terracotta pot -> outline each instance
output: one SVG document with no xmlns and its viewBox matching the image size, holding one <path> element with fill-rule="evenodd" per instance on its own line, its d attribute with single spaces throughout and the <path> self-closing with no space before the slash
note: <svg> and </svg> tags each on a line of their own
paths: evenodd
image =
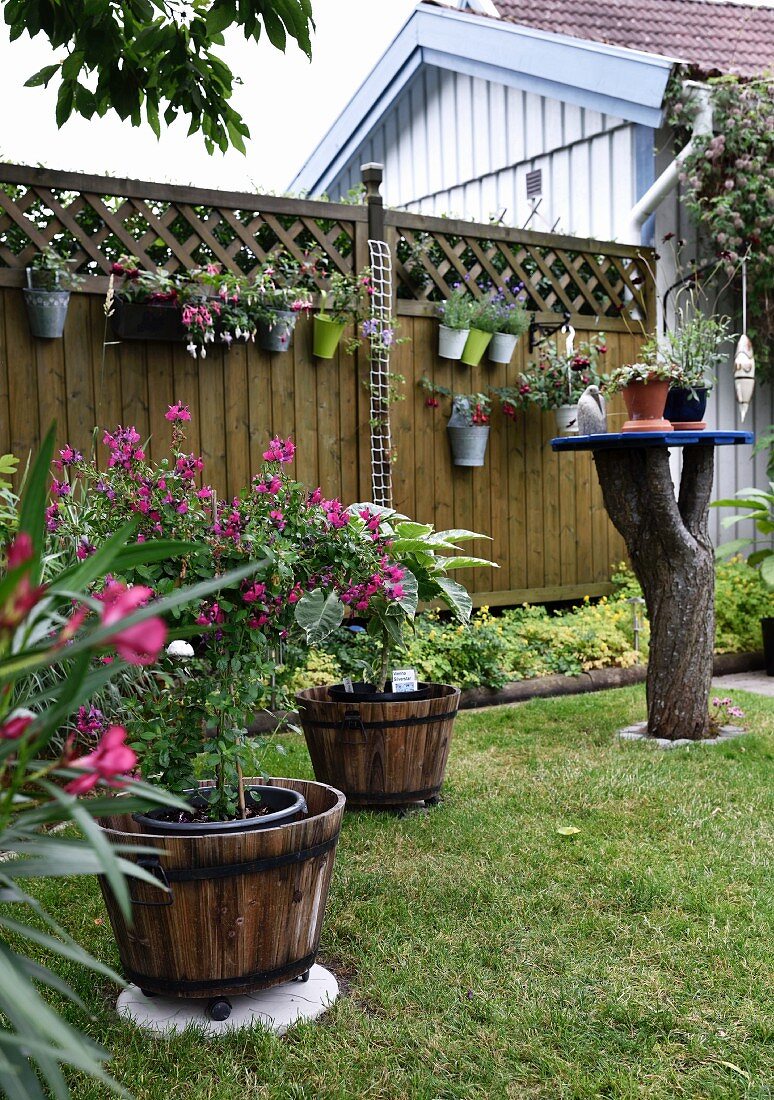
<svg viewBox="0 0 774 1100">
<path fill-rule="evenodd" d="M 647 382 L 637 381 L 631 382 L 623 388 L 622 393 L 629 418 L 622 428 L 622 432 L 672 431 L 672 425 L 663 415 L 669 387 L 669 380 L 656 380 L 651 377 Z"/>
</svg>

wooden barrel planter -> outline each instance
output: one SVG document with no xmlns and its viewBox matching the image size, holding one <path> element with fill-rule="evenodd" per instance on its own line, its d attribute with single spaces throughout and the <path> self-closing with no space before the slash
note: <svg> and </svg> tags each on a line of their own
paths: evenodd
<svg viewBox="0 0 774 1100">
<path fill-rule="evenodd" d="M 219 998 L 248 993 L 306 976 L 316 957 L 345 802 L 341 792 L 319 783 L 290 779 L 251 780 L 247 783 L 267 783 L 301 792 L 309 809 L 304 819 L 266 829 L 199 836 L 154 835 L 143 831 L 131 815 L 114 815 L 99 822 L 111 842 L 155 847 L 159 855 L 141 854 L 137 861 L 170 889 L 168 894 L 136 879 L 131 880 L 133 925 L 128 926 L 104 878 L 100 882 L 126 978 L 147 993 L 176 997 Z"/>
<path fill-rule="evenodd" d="M 406 702 L 336 702 L 329 699 L 327 687 L 312 687 L 296 694 L 298 712 L 317 779 L 344 791 L 349 807 L 380 807 L 399 806 L 424 801 L 430 804 L 437 802 L 444 778 L 451 740 L 453 723 L 459 707 L 460 690 L 449 685 L 433 684 L 428 698 Z"/>
</svg>

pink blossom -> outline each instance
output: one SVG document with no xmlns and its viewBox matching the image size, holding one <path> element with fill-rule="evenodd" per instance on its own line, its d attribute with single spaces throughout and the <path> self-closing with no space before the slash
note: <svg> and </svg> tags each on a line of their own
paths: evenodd
<svg viewBox="0 0 774 1100">
<path fill-rule="evenodd" d="M 34 715 L 28 714 L 19 714 L 8 717 L 0 728 L 0 740 L 14 740 L 19 738 L 23 735 L 27 728 L 34 720 Z"/>
<path fill-rule="evenodd" d="M 179 402 L 174 405 L 168 407 L 168 411 L 165 415 L 165 419 L 170 422 L 191 421 L 191 415 L 188 407 Z"/>
<path fill-rule="evenodd" d="M 128 778 L 126 774 L 137 765 L 137 757 L 133 750 L 125 744 L 126 730 L 120 726 L 110 726 L 102 737 L 96 749 L 92 752 L 73 761 L 70 766 L 82 770 L 83 774 L 68 783 L 65 787 L 66 792 L 76 795 L 82 795 L 93 789 L 101 779 L 110 787 L 122 787 Z"/>
<path fill-rule="evenodd" d="M 117 631 L 109 640 L 123 659 L 134 665 L 148 665 L 154 663 L 166 639 L 167 627 L 160 618 L 154 617 Z M 146 603 L 152 592 L 150 588 L 140 585 L 129 588 L 118 582 L 110 582 L 100 597 L 103 606 L 102 626 L 116 625 Z"/>
<path fill-rule="evenodd" d="M 278 436 L 271 440 L 268 451 L 263 453 L 264 460 L 271 462 L 288 463 L 292 461 L 295 453 L 295 446 L 291 438 L 283 441 Z"/>
<path fill-rule="evenodd" d="M 45 591 L 46 585 L 33 586 L 26 570 L 18 579 L 15 586 L 0 609 L 0 629 L 13 629 L 24 620 L 29 612 L 39 601 Z M 19 569 L 32 562 L 34 552 L 31 537 L 27 532 L 19 532 L 6 550 L 7 568 L 9 572 Z"/>
</svg>

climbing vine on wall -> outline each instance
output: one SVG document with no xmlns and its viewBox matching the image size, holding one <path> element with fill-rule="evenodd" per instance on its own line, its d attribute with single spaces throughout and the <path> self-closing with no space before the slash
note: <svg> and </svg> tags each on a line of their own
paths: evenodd
<svg viewBox="0 0 774 1100">
<path fill-rule="evenodd" d="M 774 378 L 774 179 L 774 78 L 764 78 L 746 81 L 731 75 L 711 81 L 715 133 L 695 138 L 693 153 L 687 158 L 681 180 L 688 209 L 703 231 L 707 247 L 725 263 L 729 275 L 740 273 L 742 261 L 747 259 L 749 324 L 748 333 L 754 341 L 757 365 L 768 379 Z M 670 120 L 677 130 L 678 143 L 684 144 L 690 136 L 689 127 L 697 106 L 691 88 L 675 81 L 670 94 Z"/>
</svg>

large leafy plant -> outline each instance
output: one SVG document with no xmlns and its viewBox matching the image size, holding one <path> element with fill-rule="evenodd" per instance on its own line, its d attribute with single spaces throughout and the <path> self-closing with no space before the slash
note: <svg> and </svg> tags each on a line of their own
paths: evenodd
<svg viewBox="0 0 774 1100">
<path fill-rule="evenodd" d="M 367 632 L 379 642 L 379 655 L 373 676 L 378 691 L 384 691 L 392 658 L 403 647 L 421 601 L 440 601 L 463 624 L 469 620 L 473 602 L 465 586 L 447 575 L 450 570 L 474 567 L 492 567 L 496 563 L 459 553 L 458 542 L 488 537 L 462 529 L 436 532 L 433 525 L 413 521 L 391 509 L 382 508 L 370 503 L 354 504 L 348 509 L 351 527 L 366 545 L 376 539 L 384 544 L 389 562 L 383 569 L 390 583 L 374 593 L 365 607 L 355 606 L 354 611 L 367 622 Z M 311 641 L 316 638 L 322 615 L 326 616 L 326 635 L 342 622 L 344 608 L 336 605 L 335 597 L 324 598 L 319 590 L 301 599 L 296 609 L 296 619 Z"/>
<path fill-rule="evenodd" d="M 774 532 L 774 482 L 770 482 L 768 491 L 751 488 L 740 489 L 734 497 L 711 502 L 713 507 L 731 507 L 744 510 L 740 514 L 726 517 L 722 520 L 723 527 L 728 528 L 743 521 L 752 521 L 758 533 L 771 542 L 771 537 Z M 762 580 L 770 587 L 774 589 L 774 544 L 753 551 L 747 559 L 749 565 L 759 568 Z M 740 537 L 718 547 L 715 552 L 717 560 L 727 560 L 753 544 L 755 540 L 751 537 Z"/>
<path fill-rule="evenodd" d="M 166 627 L 162 618 L 189 600 L 209 596 L 230 578 L 220 578 L 193 589 L 180 589 L 151 604 L 145 586 L 129 587 L 105 575 L 137 570 L 194 548 L 177 540 L 161 539 L 152 544 L 136 541 L 136 519 L 122 524 L 90 557 L 65 563 L 47 558 L 45 544 L 47 478 L 53 447 L 53 428 L 27 478 L 12 538 L 4 543 L 0 585 L 0 852 L 0 1091 L 12 1100 L 64 1099 L 70 1095 L 61 1067 L 67 1064 L 101 1080 L 107 1090 L 120 1091 L 104 1071 L 105 1054 L 66 1022 L 46 1001 L 39 988 L 50 989 L 81 1006 L 78 996 L 54 971 L 28 957 L 24 944 L 32 942 L 54 957 L 66 958 L 119 982 L 119 977 L 76 944 L 26 888 L 28 880 L 84 874 L 104 874 L 127 918 L 131 913 L 126 875 L 156 882 L 119 847 L 109 847 L 95 820 L 115 810 L 115 791 L 122 791 L 121 808 L 129 813 L 156 804 L 176 804 L 178 800 L 132 777 L 137 760 L 123 727 L 112 725 L 83 753 L 69 737 L 62 741 L 61 731 L 90 698 L 130 668 L 155 660 L 165 640 Z M 51 830 L 65 822 L 78 826 L 80 839 Z"/>
</svg>

